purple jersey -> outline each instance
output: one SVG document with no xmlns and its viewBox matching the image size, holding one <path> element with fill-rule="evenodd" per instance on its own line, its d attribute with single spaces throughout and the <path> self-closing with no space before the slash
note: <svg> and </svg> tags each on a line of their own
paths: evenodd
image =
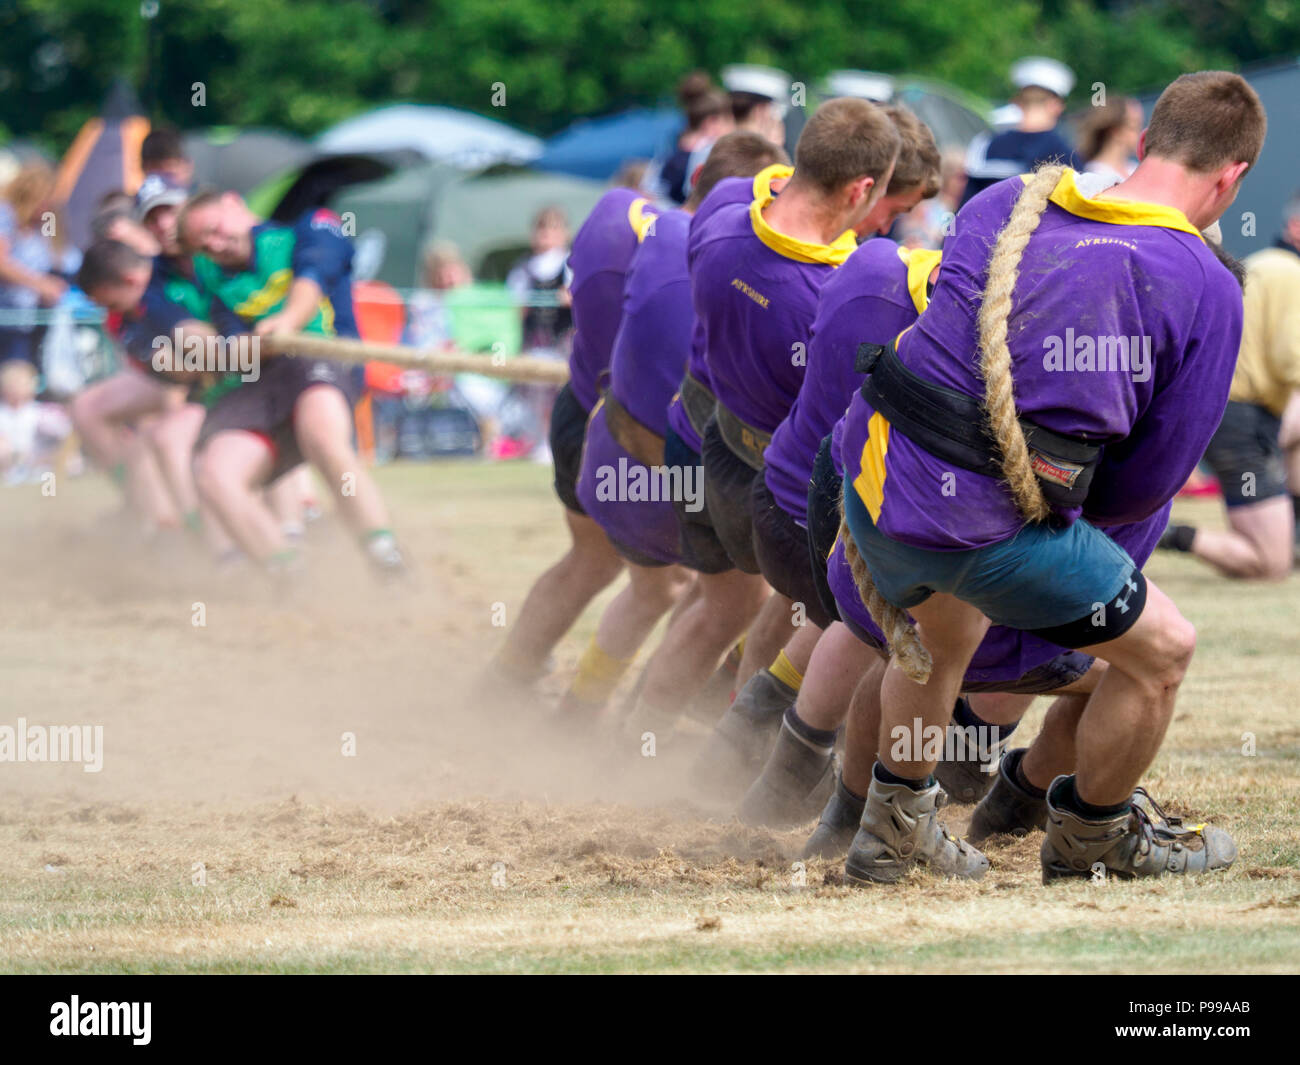
<svg viewBox="0 0 1300 1065">
<path fill-rule="evenodd" d="M 1169 501 L 1193 469 L 1222 416 L 1240 341 L 1243 313 L 1240 287 L 1180 211 L 1163 205 L 1087 197 L 1066 171 L 1024 253 L 1008 326 L 1017 404 L 1021 415 L 1048 429 L 1103 446 L 1083 515 L 1102 526 L 1141 521 Z M 897 432 L 858 395 L 850 405 L 842 444 L 845 473 L 882 532 L 897 541 L 930 550 L 968 550 L 1007 540 L 1025 524 L 1004 482 L 946 464 Z M 899 358 L 913 371 L 932 382 L 982 399 L 976 319 L 986 281 L 989 253 L 1023 185 L 1023 178 L 998 183 L 969 201 L 945 245 L 943 271 L 926 311 L 898 343 Z M 1056 511 L 1067 524 L 1081 515 L 1080 507 Z"/>
<path fill-rule="evenodd" d="M 652 205 L 633 189 L 612 189 L 599 200 L 576 234 L 568 260 L 575 332 L 569 362 L 571 388 L 584 409 L 590 411 L 600 394 L 599 378 L 608 370 L 611 349 L 619 324 L 625 275 L 641 234 L 652 225 L 656 212 Z"/>
<path fill-rule="evenodd" d="M 915 320 L 925 305 L 927 280 L 940 258 L 939 251 L 902 249 L 891 240 L 880 238 L 863 243 L 823 285 L 807 349 L 807 367 L 801 387 L 788 416 L 778 427 L 765 454 L 765 482 L 779 506 L 802 526 L 805 520 L 809 479 L 820 443 L 844 414 L 850 399 L 865 377 L 854 369 L 858 346 L 863 343 L 886 345 Z"/>
<path fill-rule="evenodd" d="M 650 234 L 640 242 L 629 267 L 623 293 L 622 318 L 610 359 L 610 390 L 638 421 L 662 437 L 667 428 L 667 408 L 680 383 L 690 349 L 694 324 L 687 256 L 690 215 L 676 209 L 658 217 Z"/>
<path fill-rule="evenodd" d="M 968 683 L 1009 683 L 1064 653 L 1065 649 L 1024 631 L 993 625 L 973 655 L 965 676 Z M 862 602 L 844 554 L 843 542 L 838 539 L 828 562 L 828 580 L 842 615 L 853 622 L 884 645 L 884 637 Z M 1143 521 L 1106 529 L 1105 533 L 1125 548 L 1138 566 L 1143 566 L 1153 550 L 1166 525 L 1172 504 L 1167 504 Z"/>
<path fill-rule="evenodd" d="M 628 270 L 623 301 L 623 316 L 611 354 L 609 390 L 638 422 L 662 437 L 667 429 L 667 407 L 680 382 L 690 347 L 694 322 L 686 257 L 690 215 L 677 209 L 660 216 L 638 247 Z M 651 487 L 655 474 L 617 443 L 608 429 L 604 404 L 598 406 L 589 422 L 577 492 L 584 509 L 615 543 L 667 564 L 679 561 L 679 529 L 671 495 Z"/>
<path fill-rule="evenodd" d="M 719 210 L 729 205 L 747 204 L 770 195 L 771 183 L 789 178 L 793 172 L 792 168 L 776 163 L 762 171 L 752 179 L 738 177 L 723 179 L 711 190 L 691 220 L 692 235 Z M 695 379 L 707 388 L 712 388 L 704 346 L 704 326 L 696 318 L 687 369 Z M 701 442 L 678 396 L 674 396 L 668 412 L 668 424 L 693 451 L 700 452 Z"/>
<path fill-rule="evenodd" d="M 694 311 L 704 330 L 704 347 L 713 389 L 720 405 L 751 426 L 765 433 L 773 432 L 789 412 L 803 379 L 808 337 L 816 313 L 818 292 L 827 278 L 857 247 L 853 232 L 847 231 L 829 245 L 810 244 L 787 236 L 770 227 L 761 211 L 775 199 L 770 191 L 747 204 L 728 204 L 691 230 L 690 257 Z"/>
</svg>

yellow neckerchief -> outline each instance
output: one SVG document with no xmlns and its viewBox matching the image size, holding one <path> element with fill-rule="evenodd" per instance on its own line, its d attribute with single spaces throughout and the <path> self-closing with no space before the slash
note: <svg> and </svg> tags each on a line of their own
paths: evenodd
<svg viewBox="0 0 1300 1065">
<path fill-rule="evenodd" d="M 639 243 L 643 241 L 653 225 L 658 215 L 653 209 L 647 210 L 649 203 L 645 198 L 637 198 L 630 203 L 628 211 L 628 221 L 636 235 Z"/>
<path fill-rule="evenodd" d="M 755 176 L 753 188 L 754 199 L 750 206 L 750 218 L 755 235 L 767 246 L 781 255 L 798 262 L 828 264 L 834 266 L 841 265 L 857 247 L 856 237 L 852 230 L 847 230 L 828 245 L 809 243 L 786 235 L 773 228 L 763 217 L 762 211 L 776 199 L 770 188 L 771 181 L 793 175 L 793 169 L 776 163 Z"/>
<path fill-rule="evenodd" d="M 1075 171 L 1067 168 L 1048 199 L 1075 216 L 1110 224 L 1157 226 L 1189 233 L 1204 241 L 1203 236 L 1180 210 L 1171 206 L 1137 201 L 1089 198 L 1078 189 Z M 1031 175 L 1021 175 L 1021 180 L 1027 183 Z"/>
<path fill-rule="evenodd" d="M 907 286 L 918 313 L 923 312 L 928 304 L 928 283 L 930 274 L 940 262 L 942 253 L 938 250 L 919 248 L 910 249 L 899 247 L 898 252 L 900 258 L 907 266 Z"/>
</svg>

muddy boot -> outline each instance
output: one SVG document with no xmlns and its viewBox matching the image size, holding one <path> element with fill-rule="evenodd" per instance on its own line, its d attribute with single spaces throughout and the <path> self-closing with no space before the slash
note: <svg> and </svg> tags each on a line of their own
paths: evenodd
<svg viewBox="0 0 1300 1065">
<path fill-rule="evenodd" d="M 1041 856 L 1043 884 L 1066 877 L 1116 876 L 1124 879 L 1164 875 L 1191 875 L 1228 867 L 1235 860 L 1237 849 L 1232 837 L 1222 830 L 1206 825 L 1184 827 L 1180 819 L 1167 818 L 1145 793 L 1124 812 L 1101 820 L 1089 820 L 1064 805 L 1073 798 L 1073 776 L 1060 776 L 1053 782 L 1047 796 L 1048 820 Z"/>
<path fill-rule="evenodd" d="M 1045 826 L 1047 818 L 1046 800 L 1028 793 L 1017 781 L 1016 771 L 1027 749 L 1021 748 L 1007 752 L 1001 760 L 993 787 L 976 808 L 972 816 L 966 837 L 972 844 L 979 844 L 992 835 L 1007 834 L 1017 837 L 1022 837 Z"/>
<path fill-rule="evenodd" d="M 945 757 L 936 767 L 935 776 L 948 794 L 952 802 L 958 804 L 977 804 L 991 789 L 997 777 L 997 767 L 1007 740 L 1000 740 L 988 744 L 971 742 L 969 734 L 954 720 L 948 726 L 945 748 Z M 952 759 L 946 757 L 951 750 Z M 987 726 L 995 730 L 997 726 Z"/>
<path fill-rule="evenodd" d="M 941 875 L 980 880 L 989 867 L 988 859 L 976 849 L 948 834 L 938 819 L 940 786 L 936 783 L 917 792 L 903 784 L 883 784 L 873 776 L 860 825 L 849 850 L 845 866 L 846 878 L 855 883 L 894 882 L 904 878 L 914 864 L 920 864 Z"/>
<path fill-rule="evenodd" d="M 862 816 L 865 802 L 849 792 L 843 784 L 842 775 L 837 773 L 835 779 L 835 789 L 823 810 L 817 826 L 807 842 L 801 856 L 806 859 L 815 858 L 837 859 L 846 854 L 855 835 Z"/>
<path fill-rule="evenodd" d="M 746 683 L 722 717 L 691 768 L 691 784 L 705 796 L 734 802 L 754 780 L 761 770 L 774 745 L 785 711 L 795 703 L 797 693 L 765 669 L 760 669 Z"/>
<path fill-rule="evenodd" d="M 818 815 L 835 785 L 834 747 L 821 747 L 802 738 L 783 720 L 772 751 L 760 774 L 747 791 L 738 809 L 739 819 L 748 825 L 787 828 L 803 823 Z"/>
</svg>

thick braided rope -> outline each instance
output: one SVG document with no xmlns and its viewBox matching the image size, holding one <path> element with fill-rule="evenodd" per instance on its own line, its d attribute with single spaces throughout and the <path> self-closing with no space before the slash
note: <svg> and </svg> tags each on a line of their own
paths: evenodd
<svg viewBox="0 0 1300 1065">
<path fill-rule="evenodd" d="M 1030 460 L 1024 433 L 1018 419 L 1007 337 L 1013 295 L 1022 255 L 1046 208 L 1050 196 L 1065 169 L 1060 166 L 1046 166 L 1037 170 L 1020 194 L 1007 223 L 998 236 L 989 264 L 987 285 L 983 297 L 978 320 L 982 375 L 985 382 L 985 402 L 990 428 L 1001 453 L 1003 473 L 1019 510 L 1029 521 L 1043 521 L 1051 513 Z"/>
<path fill-rule="evenodd" d="M 894 656 L 906 675 L 918 684 L 926 684 L 932 669 L 932 657 L 921 642 L 918 633 L 905 612 L 886 601 L 876 588 L 867 565 L 859 552 L 846 521 L 842 514 L 839 535 L 844 544 L 846 556 L 858 591 L 872 618 L 881 629 Z M 846 484 L 844 491 L 852 491 L 852 487 Z"/>
</svg>

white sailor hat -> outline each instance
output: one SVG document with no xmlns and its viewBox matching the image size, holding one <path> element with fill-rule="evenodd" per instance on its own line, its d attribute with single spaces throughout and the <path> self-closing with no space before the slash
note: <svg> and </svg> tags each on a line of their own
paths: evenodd
<svg viewBox="0 0 1300 1065">
<path fill-rule="evenodd" d="M 1032 86 L 1043 88 L 1063 98 L 1067 97 L 1075 83 L 1075 76 L 1072 70 L 1061 62 L 1047 57 L 1033 56 L 1020 59 L 1011 67 L 1010 78 L 1012 83 L 1018 90 Z"/>
<path fill-rule="evenodd" d="M 721 71 L 720 79 L 724 88 L 730 92 L 741 92 L 768 98 L 774 102 L 778 110 L 783 116 L 788 106 L 792 80 L 789 74 L 775 68 L 755 65 L 729 65 Z"/>
<path fill-rule="evenodd" d="M 878 103 L 888 103 L 895 97 L 896 85 L 894 79 L 886 74 L 856 70 L 835 70 L 826 75 L 823 84 L 823 90 L 828 97 L 851 97 L 865 99 Z"/>
</svg>

